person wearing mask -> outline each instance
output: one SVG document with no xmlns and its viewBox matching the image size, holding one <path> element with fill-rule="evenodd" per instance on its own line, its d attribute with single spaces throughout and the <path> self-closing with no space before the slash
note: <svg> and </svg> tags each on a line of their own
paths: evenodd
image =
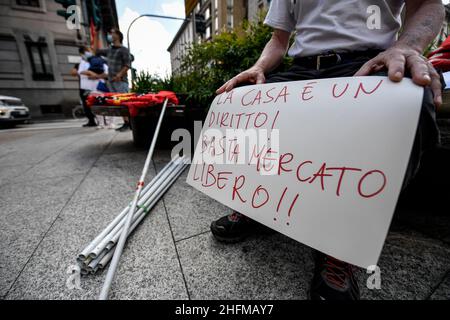
<svg viewBox="0 0 450 320">
<path fill-rule="evenodd" d="M 91 49 L 85 46 L 79 47 L 79 53 L 81 56 L 81 60 L 78 66 L 76 73 L 78 75 L 80 83 L 80 98 L 82 102 L 83 108 L 85 114 L 88 119 L 88 123 L 82 126 L 85 127 L 97 127 L 96 117 L 95 116 L 87 105 L 87 97 L 93 92 L 99 92 L 99 83 L 105 80 L 108 76 L 108 67 L 104 60 L 102 66 L 99 65 L 93 70 L 89 61 L 93 59 L 94 55 Z"/>
<path fill-rule="evenodd" d="M 129 50 L 123 46 L 123 34 L 117 29 L 112 29 L 107 36 L 107 39 L 110 44 L 110 47 L 105 49 L 99 49 L 99 44 L 98 33 L 95 38 L 94 43 L 94 50 L 97 55 L 106 57 L 109 69 L 108 78 L 108 85 L 110 92 L 119 93 L 129 93 L 128 75 L 127 75 L 131 65 L 131 58 Z M 116 130 L 123 132 L 130 129 L 129 119 L 124 116 L 124 125 Z"/>
</svg>

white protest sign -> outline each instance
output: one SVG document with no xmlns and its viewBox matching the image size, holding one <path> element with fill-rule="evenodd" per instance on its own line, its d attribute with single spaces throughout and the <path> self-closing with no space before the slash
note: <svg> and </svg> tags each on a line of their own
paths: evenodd
<svg viewBox="0 0 450 320">
<path fill-rule="evenodd" d="M 415 85 L 408 78 L 397 84 L 384 77 L 363 77 L 291 82 L 242 87 L 216 97 L 207 116 L 187 181 L 191 185 L 212 198 L 249 217 L 300 242 L 343 261 L 366 268 L 377 264 L 391 221 L 402 185 L 417 128 L 423 94 L 423 89 Z"/>
</svg>

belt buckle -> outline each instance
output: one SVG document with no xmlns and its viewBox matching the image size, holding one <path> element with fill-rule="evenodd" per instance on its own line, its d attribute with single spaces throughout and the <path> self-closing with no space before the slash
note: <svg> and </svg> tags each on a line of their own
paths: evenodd
<svg viewBox="0 0 450 320">
<path fill-rule="evenodd" d="M 337 62 L 340 62 L 341 60 L 341 58 L 339 54 L 335 53 L 329 53 L 331 54 L 326 54 L 318 55 L 316 58 L 316 70 L 319 71 L 321 66 L 321 59 L 324 58 L 335 56 L 337 57 Z"/>
</svg>

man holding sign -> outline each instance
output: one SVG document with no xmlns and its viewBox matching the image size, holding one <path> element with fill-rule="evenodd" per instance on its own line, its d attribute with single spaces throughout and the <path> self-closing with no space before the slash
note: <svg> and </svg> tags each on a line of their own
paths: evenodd
<svg viewBox="0 0 450 320">
<path fill-rule="evenodd" d="M 425 88 L 417 132 L 403 185 L 403 189 L 417 173 L 422 154 L 439 143 L 439 133 L 435 119 L 435 108 L 442 104 L 440 76 L 422 54 L 427 46 L 437 35 L 442 25 L 444 14 L 444 9 L 440 0 L 372 0 L 352 1 L 272 0 L 265 23 L 274 28 L 273 35 L 255 65 L 227 82 L 216 92 L 221 95 L 225 95 L 237 87 L 249 83 L 256 84 L 357 76 L 387 75 L 392 82 L 401 82 L 405 76 L 412 78 L 414 83 Z M 359 291 L 354 272 L 354 266 L 317 251 L 315 272 L 309 293 L 312 300 L 359 300 Z M 230 215 L 213 222 L 211 226 L 212 233 L 218 240 L 232 243 L 242 240 L 249 235 L 260 231 L 266 227 L 240 213 L 235 212 Z M 295 31 L 295 42 L 289 50 L 289 55 L 295 59 L 292 67 L 286 72 L 270 74 L 279 66 L 288 50 L 290 36 Z M 406 5 L 406 14 L 402 32 L 397 40 L 397 35 L 401 27 L 401 11 Z M 362 179 L 378 170 L 373 170 L 365 175 L 361 172 L 360 189 Z M 312 165 L 311 161 L 305 161 L 300 165 Z M 239 196 L 236 186 L 234 196 Z M 322 174 L 328 169 L 325 164 Z M 222 172 L 224 180 L 227 172 Z"/>
</svg>

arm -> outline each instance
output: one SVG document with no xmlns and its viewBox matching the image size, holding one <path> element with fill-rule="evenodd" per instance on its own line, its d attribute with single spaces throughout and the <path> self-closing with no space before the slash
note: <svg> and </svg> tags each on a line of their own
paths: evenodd
<svg viewBox="0 0 450 320">
<path fill-rule="evenodd" d="M 131 63 L 130 53 L 129 53 L 128 49 L 124 48 L 122 48 L 121 55 L 121 61 L 123 66 L 122 68 L 116 75 L 112 80 L 113 82 L 122 81 L 122 80 L 126 75 L 129 69 L 130 69 Z"/>
<path fill-rule="evenodd" d="M 437 0 L 406 0 L 406 9 L 405 28 L 398 41 L 399 46 L 400 45 L 408 46 L 419 53 L 423 53 L 427 47 L 435 38 L 439 33 L 443 24 L 445 16 L 445 11 L 441 1 Z"/>
<path fill-rule="evenodd" d="M 107 80 L 109 77 L 109 69 L 107 64 L 106 63 L 102 66 L 104 67 L 104 72 L 101 76 L 102 79 Z"/>
<path fill-rule="evenodd" d="M 108 73 L 102 73 L 104 74 L 96 75 L 96 78 L 94 79 L 102 79 L 104 80 L 108 79 Z"/>
<path fill-rule="evenodd" d="M 92 78 L 96 76 L 97 74 L 91 71 L 87 70 L 86 71 L 82 71 L 81 70 L 80 75 L 84 75 Z"/>
<path fill-rule="evenodd" d="M 81 75 L 85 75 L 86 76 L 91 80 L 107 79 L 108 78 L 108 74 L 107 73 L 99 74 L 96 73 L 88 70 L 80 73 Z"/>
<path fill-rule="evenodd" d="M 227 82 L 215 93 L 219 94 L 230 91 L 238 84 L 245 82 L 260 84 L 265 82 L 265 74 L 273 70 L 280 65 L 288 49 L 290 37 L 291 33 L 276 28 L 271 39 L 266 45 L 259 59 L 254 66 L 236 76 Z"/>
<path fill-rule="evenodd" d="M 77 65 L 75 65 L 71 70 L 70 72 L 71 76 L 77 77 L 79 76 L 78 71 L 79 66 Z"/>
<path fill-rule="evenodd" d="M 96 31 L 94 36 L 92 48 L 95 55 L 106 56 L 107 56 L 108 52 L 108 49 L 103 49 L 99 48 L 99 32 Z"/>
<path fill-rule="evenodd" d="M 439 107 L 442 103 L 442 96 L 440 78 L 433 66 L 422 55 L 426 48 L 434 39 L 438 34 L 442 26 L 445 14 L 441 0 L 406 0 L 406 13 L 404 30 L 396 43 L 390 48 L 365 64 L 354 76 L 365 76 L 378 71 L 386 67 L 388 71 L 389 78 L 393 81 L 398 82 L 402 80 L 406 69 L 410 71 L 413 80 L 417 85 L 426 86 L 430 86 L 433 91 L 435 104 Z"/>
<path fill-rule="evenodd" d="M 122 81 L 122 80 L 127 73 L 129 69 L 129 67 L 128 66 L 124 66 L 117 74 L 112 80 L 114 82 Z"/>
</svg>

